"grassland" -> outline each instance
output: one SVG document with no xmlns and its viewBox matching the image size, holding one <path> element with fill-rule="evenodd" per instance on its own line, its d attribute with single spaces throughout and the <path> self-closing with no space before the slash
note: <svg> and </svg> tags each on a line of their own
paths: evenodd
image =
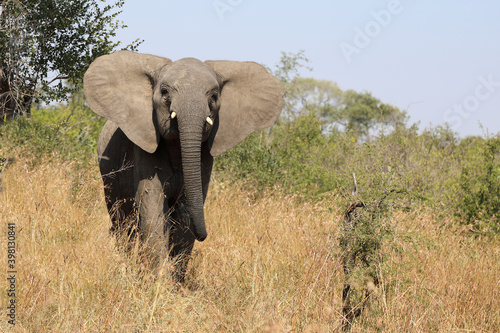
<svg viewBox="0 0 500 333">
<path fill-rule="evenodd" d="M 205 209 L 209 236 L 205 242 L 196 244 L 185 286 L 178 286 L 166 277 L 157 279 L 138 278 L 139 265 L 116 249 L 115 241 L 108 232 L 110 226 L 95 160 L 84 167 L 73 162 L 39 161 L 34 166 L 30 159 L 19 158 L 5 171 L 0 201 L 1 244 L 6 244 L 8 222 L 16 225 L 16 289 L 17 303 L 15 328 L 7 323 L 6 247 L 2 246 L 0 260 L 2 264 L 0 326 L 1 331 L 30 332 L 328 332 L 340 330 L 342 323 L 342 291 L 344 280 L 338 241 L 342 211 L 336 209 L 339 198 L 333 193 L 314 203 L 299 197 L 282 195 L 277 190 L 258 194 L 241 186 L 213 181 Z M 459 227 L 428 207 L 408 212 L 398 212 L 390 219 L 395 231 L 392 243 L 384 245 L 379 272 L 383 280 L 373 293 L 369 308 L 352 327 L 352 332 L 500 332 L 500 239 L 496 236 L 471 236 L 466 227 Z"/>
</svg>

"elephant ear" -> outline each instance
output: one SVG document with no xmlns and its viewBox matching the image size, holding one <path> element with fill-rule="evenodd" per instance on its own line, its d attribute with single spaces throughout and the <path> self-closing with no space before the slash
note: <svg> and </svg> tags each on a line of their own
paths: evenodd
<svg viewBox="0 0 500 333">
<path fill-rule="evenodd" d="M 211 155 L 216 156 L 235 146 L 254 131 L 271 126 L 278 118 L 282 108 L 284 91 L 281 82 L 274 77 L 262 66 L 253 62 L 217 61 L 205 61 L 219 76 L 223 86 L 221 90 L 219 115 L 214 126 L 216 130 L 211 143 Z"/>
<path fill-rule="evenodd" d="M 154 73 L 162 67 L 172 62 L 170 59 L 155 56 L 136 53 L 129 51 L 119 51 L 109 55 L 101 56 L 92 63 L 84 76 L 84 90 L 87 101 L 91 109 L 96 113 L 110 120 L 120 128 L 130 140 L 147 152 L 152 153 L 156 150 L 158 143 L 158 138 L 153 119 L 153 91 L 152 86 Z"/>
</svg>

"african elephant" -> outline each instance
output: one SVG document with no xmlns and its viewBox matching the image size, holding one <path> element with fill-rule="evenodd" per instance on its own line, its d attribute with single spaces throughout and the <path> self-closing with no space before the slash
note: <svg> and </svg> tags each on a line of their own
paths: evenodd
<svg viewBox="0 0 500 333">
<path fill-rule="evenodd" d="M 233 147 L 254 131 L 272 125 L 279 116 L 283 101 L 283 89 L 281 83 L 259 64 L 252 62 L 218 61 L 202 61 L 192 58 L 185 58 L 173 62 L 166 58 L 127 51 L 120 51 L 97 58 L 84 75 L 84 89 L 87 102 L 94 112 L 108 119 L 100 135 L 98 145 L 99 165 L 103 180 L 107 206 L 112 222 L 112 230 L 122 235 L 136 229 L 152 267 L 156 267 L 166 259 L 182 255 L 188 258 L 195 240 L 202 241 L 207 237 L 203 206 L 207 194 L 214 157 Z M 185 266 L 177 274 L 178 279 L 184 280 Z"/>
</svg>

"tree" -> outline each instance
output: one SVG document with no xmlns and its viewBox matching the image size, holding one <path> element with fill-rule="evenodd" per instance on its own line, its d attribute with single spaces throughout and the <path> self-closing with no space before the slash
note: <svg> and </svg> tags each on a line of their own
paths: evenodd
<svg viewBox="0 0 500 333">
<path fill-rule="evenodd" d="M 342 91 L 335 82 L 327 80 L 320 80 L 312 78 L 305 78 L 300 76 L 300 69 L 312 70 L 306 65 L 309 61 L 302 50 L 296 53 L 288 53 L 282 52 L 282 56 L 273 73 L 282 83 L 285 90 L 282 120 L 288 122 L 313 113 L 322 120 L 323 127 L 328 131 L 339 130 L 351 131 L 360 138 L 367 139 L 371 131 L 383 129 L 393 129 L 406 124 L 408 119 L 405 111 L 400 110 L 396 107 L 382 102 L 368 92 L 357 92 L 353 90 Z"/>
<path fill-rule="evenodd" d="M 109 53 L 122 44 L 112 40 L 118 29 L 127 27 L 116 18 L 121 13 L 120 9 L 123 5 L 125 0 L 120 0 L 110 5 L 100 4 L 100 0 L 0 0 L 0 122 L 15 116 L 29 114 L 31 105 L 38 102 L 61 101 L 67 100 L 69 94 L 81 89 L 83 75 L 90 64 L 96 57 Z M 136 40 L 125 49 L 135 50 L 142 41 Z"/>
<path fill-rule="evenodd" d="M 293 89 L 290 94 L 286 96 L 288 111 L 291 114 L 295 116 L 302 116 L 307 115 L 313 112 L 322 119 L 329 121 L 332 114 L 332 110 L 337 108 L 342 102 L 342 92 L 335 82 L 327 80 L 319 80 L 312 78 L 295 77 L 293 80 L 291 85 Z"/>
<path fill-rule="evenodd" d="M 306 65 L 309 61 L 305 55 L 303 50 L 298 51 L 300 52 L 294 53 L 281 52 L 280 62 L 276 65 L 276 69 L 272 71 L 272 74 L 282 82 L 284 90 L 284 104 L 282 112 L 282 119 L 289 120 L 293 119 L 298 114 L 294 104 L 294 100 L 297 93 L 297 89 L 296 85 L 297 81 L 300 78 L 299 69 L 304 68 L 310 71 L 312 69 Z"/>
<path fill-rule="evenodd" d="M 405 124 L 407 120 L 406 112 L 400 110 L 396 107 L 382 102 L 368 92 L 357 92 L 353 90 L 342 91 L 335 82 L 310 78 L 295 77 L 290 85 L 291 89 L 288 95 L 285 96 L 285 106 L 289 119 L 314 113 L 322 120 L 324 126 L 331 131 L 335 129 L 342 129 L 346 131 L 353 131 L 359 138 L 367 138 L 371 131 L 377 130 L 386 127 L 394 129 L 401 125 Z"/>
<path fill-rule="evenodd" d="M 396 107 L 389 104 L 383 103 L 377 98 L 371 95 L 371 93 L 365 91 L 360 93 L 353 90 L 347 90 L 342 93 L 342 103 L 335 108 L 329 109 L 322 115 L 341 125 L 348 131 L 353 131 L 357 136 L 367 138 L 371 130 L 378 130 L 388 126 L 394 129 L 407 123 L 407 115 L 405 111 L 400 110 Z"/>
</svg>

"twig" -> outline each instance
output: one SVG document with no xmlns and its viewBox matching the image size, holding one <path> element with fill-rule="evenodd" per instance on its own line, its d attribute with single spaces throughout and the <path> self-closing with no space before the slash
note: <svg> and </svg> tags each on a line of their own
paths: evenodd
<svg viewBox="0 0 500 333">
<path fill-rule="evenodd" d="M 86 120 L 79 121 L 75 123 L 70 126 L 65 128 L 64 130 L 60 130 L 61 133 L 64 134 L 65 134 L 74 127 L 79 124 L 89 122 L 98 118 L 95 116 L 92 117 Z M 68 120 L 67 119 L 64 123 L 68 122 Z"/>
<path fill-rule="evenodd" d="M 120 172 L 133 168 L 133 164 L 129 162 L 127 162 L 119 169 L 102 175 L 96 178 L 85 181 L 81 183 L 76 184 L 73 188 L 74 189 L 93 181 L 98 180 L 96 179 L 101 179 L 105 177 L 111 177 Z M 98 157 L 101 158 L 108 158 L 106 157 Z"/>
<path fill-rule="evenodd" d="M 356 178 L 354 171 L 352 174 L 354 185 L 353 191 L 352 194 L 353 196 L 357 196 L 358 192 L 358 188 Z"/>
</svg>

